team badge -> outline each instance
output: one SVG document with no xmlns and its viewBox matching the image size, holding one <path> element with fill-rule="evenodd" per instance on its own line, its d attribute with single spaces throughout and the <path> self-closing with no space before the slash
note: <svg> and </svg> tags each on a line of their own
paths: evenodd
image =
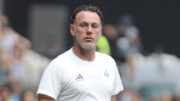
<svg viewBox="0 0 180 101">
<path fill-rule="evenodd" d="M 107 69 L 104 70 L 104 75 L 105 77 L 109 77 L 109 74 Z"/>
</svg>

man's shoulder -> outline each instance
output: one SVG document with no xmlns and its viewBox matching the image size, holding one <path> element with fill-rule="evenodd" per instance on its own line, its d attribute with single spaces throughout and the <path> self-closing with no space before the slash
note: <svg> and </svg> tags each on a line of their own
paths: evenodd
<svg viewBox="0 0 180 101">
<path fill-rule="evenodd" d="M 97 57 L 103 59 L 103 60 L 114 61 L 114 59 L 110 56 L 106 54 L 98 52 L 96 52 Z"/>
<path fill-rule="evenodd" d="M 71 57 L 71 53 L 72 55 L 71 50 L 71 49 L 68 50 L 59 55 L 55 58 L 51 61 L 57 62 L 60 63 L 61 63 L 70 59 Z"/>
</svg>

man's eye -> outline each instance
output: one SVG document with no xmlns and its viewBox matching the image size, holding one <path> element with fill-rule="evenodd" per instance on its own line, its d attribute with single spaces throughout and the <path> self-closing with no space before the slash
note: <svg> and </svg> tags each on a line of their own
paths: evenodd
<svg viewBox="0 0 180 101">
<path fill-rule="evenodd" d="M 86 25 L 80 25 L 80 27 L 84 27 Z"/>
<path fill-rule="evenodd" d="M 97 28 L 99 26 L 97 25 L 92 25 L 93 28 Z"/>
<path fill-rule="evenodd" d="M 78 26 L 83 27 L 87 26 L 85 25 L 87 24 L 81 24 Z"/>
</svg>

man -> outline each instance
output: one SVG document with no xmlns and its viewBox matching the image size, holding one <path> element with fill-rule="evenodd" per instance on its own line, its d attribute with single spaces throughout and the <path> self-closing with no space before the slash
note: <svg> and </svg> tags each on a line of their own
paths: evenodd
<svg viewBox="0 0 180 101">
<path fill-rule="evenodd" d="M 119 74 L 116 65 L 114 61 L 110 56 L 100 53 L 96 52 L 96 44 L 98 40 L 102 33 L 102 21 L 103 17 L 101 11 L 95 6 L 89 5 L 87 6 L 83 5 L 75 10 L 72 16 L 72 23 L 70 26 L 70 31 L 74 39 L 74 46 L 69 50 L 59 56 L 52 61 L 49 65 L 45 71 L 43 75 L 37 92 L 38 96 L 38 101 L 56 101 L 54 100 L 61 101 L 108 101 L 112 100 L 115 101 L 115 95 L 124 89 L 123 88 Z"/>
</svg>

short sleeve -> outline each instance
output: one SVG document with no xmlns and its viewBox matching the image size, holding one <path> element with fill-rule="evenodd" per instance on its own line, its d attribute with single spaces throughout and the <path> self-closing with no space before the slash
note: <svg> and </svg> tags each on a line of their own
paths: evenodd
<svg viewBox="0 0 180 101">
<path fill-rule="evenodd" d="M 114 66 L 113 64 L 114 71 L 114 75 L 113 84 L 113 88 L 112 95 L 116 95 L 117 94 L 121 91 L 124 90 L 120 76 L 115 62 L 114 60 Z"/>
<path fill-rule="evenodd" d="M 62 78 L 62 68 L 61 68 L 57 65 L 55 61 L 52 61 L 48 66 L 44 72 L 40 82 L 39 87 L 37 93 L 38 94 L 43 94 L 51 97 L 55 99 L 57 99 L 58 96 L 60 91 L 61 91 L 61 87 L 62 83 L 61 84 Z"/>
</svg>

